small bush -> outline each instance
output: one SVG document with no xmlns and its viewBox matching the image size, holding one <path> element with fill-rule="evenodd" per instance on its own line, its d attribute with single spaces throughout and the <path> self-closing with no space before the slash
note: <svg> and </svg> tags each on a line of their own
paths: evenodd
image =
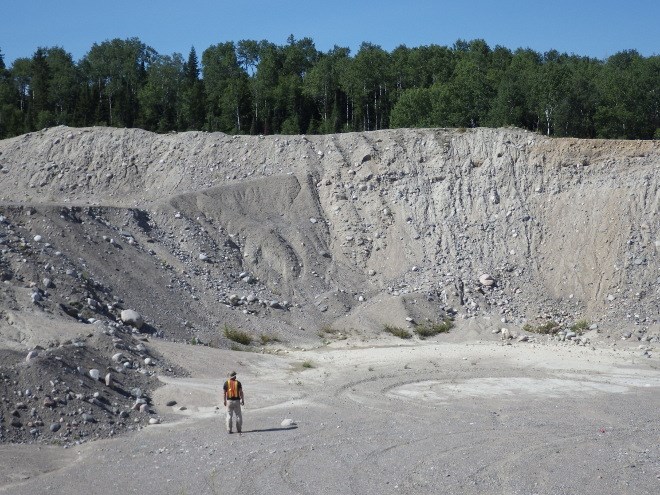
<svg viewBox="0 0 660 495">
<path fill-rule="evenodd" d="M 314 364 L 311 361 L 307 360 L 303 362 L 302 365 L 303 368 L 314 368 Z"/>
<path fill-rule="evenodd" d="M 413 336 L 408 331 L 400 327 L 393 326 L 389 325 L 385 325 L 384 330 L 384 331 L 402 339 L 409 339 Z"/>
<path fill-rule="evenodd" d="M 447 318 L 441 323 L 430 323 L 420 324 L 415 327 L 414 331 L 420 338 L 424 338 L 434 336 L 441 333 L 446 333 L 454 326 L 453 321 Z"/>
<path fill-rule="evenodd" d="M 576 322 L 571 326 L 570 330 L 576 333 L 577 334 L 581 334 L 588 329 L 590 323 L 586 320 L 580 320 Z"/>
<path fill-rule="evenodd" d="M 232 341 L 246 346 L 252 344 L 252 337 L 248 334 L 244 332 L 225 325 L 224 330 L 224 334 L 226 338 Z"/>
<path fill-rule="evenodd" d="M 561 328 L 560 324 L 554 321 L 549 321 L 547 322 L 535 327 L 529 324 L 525 324 L 522 328 L 523 331 L 531 333 L 546 334 L 554 334 L 558 332 Z"/>
<path fill-rule="evenodd" d="M 260 341 L 262 345 L 266 345 L 268 344 L 280 342 L 280 340 L 276 337 L 269 335 L 265 334 L 261 334 L 260 337 Z"/>
<path fill-rule="evenodd" d="M 340 332 L 339 331 L 339 330 L 333 328 L 327 325 L 320 328 L 318 335 L 322 337 L 326 335 L 326 334 L 335 335 Z"/>
<path fill-rule="evenodd" d="M 339 330 L 326 325 L 321 328 L 318 333 L 318 336 L 325 339 L 329 339 L 331 338 L 337 340 L 343 340 L 347 339 L 347 335 Z"/>
</svg>

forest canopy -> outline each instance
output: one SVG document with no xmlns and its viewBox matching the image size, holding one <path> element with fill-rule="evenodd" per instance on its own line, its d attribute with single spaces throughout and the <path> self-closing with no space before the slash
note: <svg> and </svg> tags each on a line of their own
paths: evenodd
<svg viewBox="0 0 660 495">
<path fill-rule="evenodd" d="M 542 54 L 529 49 L 490 48 L 484 40 L 458 41 L 452 46 L 429 45 L 410 48 L 402 45 L 390 52 L 366 41 L 353 56 L 348 48 L 336 46 L 325 53 L 317 50 L 312 39 L 289 37 L 284 45 L 252 40 L 220 43 L 206 48 L 199 57 L 193 47 L 186 58 L 178 53 L 163 56 L 136 38 L 108 40 L 95 45 L 77 62 L 62 47 L 38 48 L 31 57 L 18 58 L 7 68 L 0 48 L 0 139 L 56 125 L 136 127 L 160 133 L 191 130 L 218 131 L 233 134 L 316 134 L 412 127 L 491 127 L 514 126 L 549 135 L 588 138 L 660 139 L 660 56 L 643 57 L 636 50 L 622 51 L 603 60 L 552 51 Z"/>
</svg>

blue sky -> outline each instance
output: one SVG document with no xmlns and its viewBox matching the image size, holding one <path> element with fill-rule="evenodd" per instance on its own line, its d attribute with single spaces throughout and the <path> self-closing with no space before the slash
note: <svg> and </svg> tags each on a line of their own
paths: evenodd
<svg viewBox="0 0 660 495">
<path fill-rule="evenodd" d="M 349 47 L 354 55 L 363 41 L 374 43 L 389 51 L 402 44 L 410 47 L 433 44 L 450 46 L 458 39 L 484 39 L 492 48 L 499 44 L 511 49 L 530 48 L 543 53 L 549 49 L 604 59 L 620 50 L 635 49 L 645 56 L 660 54 L 660 0 L 619 1 L 607 0 L 561 0 L 461 1 L 429 0 L 409 1 L 285 0 L 281 1 L 117 0 L 102 2 L 91 0 L 0 0 L 0 49 L 8 66 L 18 57 L 31 57 L 37 47 L 62 46 L 77 61 L 86 54 L 93 44 L 116 38 L 136 37 L 162 54 L 182 53 L 186 57 L 192 45 L 200 57 L 205 48 L 218 43 L 246 39 L 266 40 L 284 45 L 288 36 L 312 38 L 318 50 L 327 51 L 335 45 Z"/>
</svg>

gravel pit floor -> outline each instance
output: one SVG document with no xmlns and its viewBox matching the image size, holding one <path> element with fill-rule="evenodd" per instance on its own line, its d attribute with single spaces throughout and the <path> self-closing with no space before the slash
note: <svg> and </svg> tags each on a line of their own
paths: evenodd
<svg viewBox="0 0 660 495">
<path fill-rule="evenodd" d="M 147 427 L 132 435 L 66 448 L 8 444 L 0 447 L 0 493 L 27 494 L 39 493 L 98 494 L 132 493 L 187 494 L 307 494 L 330 493 L 379 494 L 461 493 L 524 494 L 624 493 L 653 494 L 660 492 L 660 426 L 656 420 L 660 404 L 660 364 L 657 358 L 641 358 L 634 350 L 520 343 L 508 346 L 493 342 L 392 344 L 385 346 L 355 341 L 339 343 L 313 350 L 284 351 L 279 355 L 227 351 L 160 342 L 158 350 L 176 363 L 187 363 L 193 378 L 168 379 L 154 398 L 164 423 Z M 243 436 L 226 434 L 220 392 L 225 375 L 235 368 L 246 391 Z M 169 399 L 178 401 L 174 407 L 164 406 Z M 295 424 L 283 427 L 287 418 Z"/>
</svg>

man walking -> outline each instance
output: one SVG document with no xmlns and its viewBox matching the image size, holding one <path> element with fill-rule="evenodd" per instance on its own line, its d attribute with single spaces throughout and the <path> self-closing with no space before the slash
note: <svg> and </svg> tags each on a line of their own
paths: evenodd
<svg viewBox="0 0 660 495">
<path fill-rule="evenodd" d="M 242 428 L 242 416 L 241 405 L 244 405 L 244 397 L 241 383 L 236 378 L 236 372 L 232 371 L 230 375 L 230 379 L 226 381 L 223 388 L 224 390 L 224 404 L 227 408 L 226 417 L 226 427 L 229 434 L 233 433 L 232 424 L 232 416 L 235 416 L 237 433 L 241 434 Z"/>
</svg>

